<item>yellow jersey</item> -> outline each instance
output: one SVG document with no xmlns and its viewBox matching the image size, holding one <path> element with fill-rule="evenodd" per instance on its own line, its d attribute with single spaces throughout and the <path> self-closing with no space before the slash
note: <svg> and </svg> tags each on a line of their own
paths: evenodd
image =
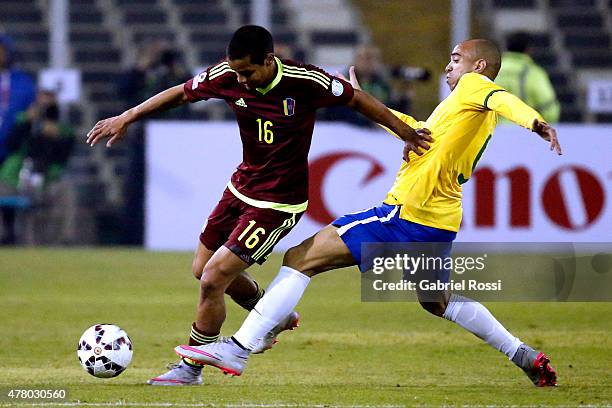
<svg viewBox="0 0 612 408">
<path fill-rule="evenodd" d="M 467 73 L 462 76 L 455 88 L 447 98 L 440 103 L 425 122 L 421 122 L 408 115 L 393 111 L 402 121 L 414 128 L 428 128 L 434 140 L 422 157 L 410 152 L 409 162 L 402 162 L 394 183 L 386 198 L 384 203 L 401 206 L 400 217 L 416 223 L 445 230 L 458 231 L 462 217 L 462 185 L 469 180 L 491 137 L 497 122 L 497 113 L 530 130 L 535 119 L 543 121 L 539 113 L 511 94 L 485 76 L 475 73 Z"/>
</svg>

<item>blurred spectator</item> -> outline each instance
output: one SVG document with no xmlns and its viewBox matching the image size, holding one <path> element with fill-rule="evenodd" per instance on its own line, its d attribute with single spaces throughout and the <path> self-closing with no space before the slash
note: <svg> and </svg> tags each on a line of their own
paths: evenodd
<svg viewBox="0 0 612 408">
<path fill-rule="evenodd" d="M 179 55 L 164 42 L 156 41 L 142 49 L 136 65 L 128 69 L 121 78 L 119 86 L 119 93 L 125 102 L 127 106 L 135 106 L 150 97 L 162 91 L 178 84 L 183 83 L 190 79 L 191 75 L 184 65 Z M 189 107 L 185 106 L 164 113 L 162 118 L 187 118 L 189 114 Z"/>
<path fill-rule="evenodd" d="M 280 42 L 279 43 L 275 43 L 274 48 L 274 54 L 281 59 L 287 59 L 298 62 L 303 62 L 305 59 L 305 52 L 301 48 L 297 48 L 288 43 Z"/>
<path fill-rule="evenodd" d="M 362 45 L 356 50 L 354 62 L 355 72 L 363 90 L 379 100 L 388 107 L 404 112 L 410 112 L 412 106 L 413 82 L 428 81 L 431 76 L 429 71 L 421 67 L 401 66 L 387 66 L 382 63 L 380 49 L 371 45 Z M 345 107 L 324 110 L 323 119 L 345 121 L 358 126 L 377 126 L 373 122 L 360 115 L 355 110 Z M 343 74 L 348 78 L 348 73 Z"/>
<path fill-rule="evenodd" d="M 164 90 L 189 80 L 192 76 L 183 63 L 178 53 L 163 41 L 156 41 L 142 49 L 136 64 L 125 72 L 119 84 L 119 92 L 127 107 L 135 106 L 152 96 Z M 142 245 L 144 230 L 144 174 L 145 170 L 144 153 L 144 133 L 142 125 L 138 125 L 130 129 L 131 136 L 128 143 L 128 159 L 129 167 L 124 187 L 125 205 L 122 224 L 124 229 L 121 235 L 124 240 L 123 244 Z M 156 117 L 162 119 L 182 119 L 189 118 L 190 113 L 188 104 L 165 112 Z"/>
<path fill-rule="evenodd" d="M 156 64 L 159 59 L 159 55 L 163 46 L 163 42 L 159 41 L 153 41 L 145 47 L 139 50 L 139 54 L 135 65 L 129 68 L 123 74 L 119 82 L 119 94 L 127 106 L 135 106 L 147 98 L 149 92 L 147 89 L 147 84 Z"/>
<path fill-rule="evenodd" d="M 8 157 L 0 167 L 0 194 L 26 197 L 30 200 L 33 210 L 28 211 L 26 233 L 28 243 L 63 243 L 74 238 L 74 231 L 69 231 L 70 216 L 74 214 L 75 209 L 73 197 L 66 184 L 62 181 L 61 176 L 74 144 L 74 134 L 71 128 L 59 120 L 59 109 L 55 94 L 50 91 L 40 91 L 37 95 L 35 102 L 25 111 L 18 114 L 13 128 L 7 137 Z M 15 244 L 15 208 L 3 208 L 2 212 L 3 224 L 2 244 Z"/>
<path fill-rule="evenodd" d="M 362 45 L 356 50 L 353 64 L 355 68 L 355 72 L 359 80 L 363 90 L 376 98 L 386 105 L 391 107 L 391 87 L 389 80 L 388 70 L 382 65 L 380 51 L 377 47 L 370 45 Z M 351 123 L 358 126 L 374 126 L 375 124 L 354 110 L 347 107 L 340 107 L 326 110 L 324 114 L 325 119 L 343 121 Z M 344 75 L 348 78 L 348 72 Z"/>
<path fill-rule="evenodd" d="M 281 59 L 286 59 L 293 60 L 295 59 L 294 50 L 292 46 L 288 44 L 284 43 L 279 43 L 274 45 L 274 54 Z"/>
<path fill-rule="evenodd" d="M 430 80 L 431 76 L 431 72 L 425 68 L 414 66 L 396 66 L 390 68 L 392 91 L 392 95 L 389 107 L 401 112 L 412 112 L 413 107 L 412 103 L 415 93 L 414 84 L 418 82 L 426 82 Z"/>
<path fill-rule="evenodd" d="M 14 50 L 12 41 L 7 35 L 0 35 L 0 164 L 4 161 L 8 154 L 6 144 L 6 140 L 15 122 L 16 117 L 19 112 L 26 110 L 33 101 L 35 96 L 35 86 L 33 81 L 26 73 L 16 70 L 12 66 Z"/>
<path fill-rule="evenodd" d="M 517 96 L 529 105 L 541 113 L 544 119 L 549 123 L 558 122 L 560 115 L 560 105 L 557 99 L 554 89 L 546 72 L 534 62 L 530 55 L 531 50 L 530 45 L 531 38 L 529 34 L 524 32 L 517 32 L 508 36 L 506 47 L 507 51 L 503 53 L 501 69 L 495 82 Z"/>
<path fill-rule="evenodd" d="M 355 72 L 363 90 L 378 99 L 384 104 L 388 104 L 391 97 L 391 87 L 389 83 L 389 79 L 388 73 L 381 60 L 381 53 L 379 48 L 371 45 L 362 45 L 356 51 L 354 62 Z"/>
</svg>

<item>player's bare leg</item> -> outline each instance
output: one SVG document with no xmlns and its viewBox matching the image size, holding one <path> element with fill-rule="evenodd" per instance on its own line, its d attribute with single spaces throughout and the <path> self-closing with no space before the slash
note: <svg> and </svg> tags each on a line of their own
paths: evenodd
<svg viewBox="0 0 612 408">
<path fill-rule="evenodd" d="M 421 306 L 434 315 L 445 318 L 456 323 L 463 328 L 472 333 L 505 355 L 520 368 L 521 368 L 537 387 L 556 386 L 556 373 L 554 369 L 549 363 L 548 357 L 544 354 L 533 349 L 508 332 L 495 318 L 485 306 L 471 299 L 456 295 L 451 295 L 449 291 L 433 293 L 429 292 L 425 295 L 421 292 L 417 292 Z"/>
<path fill-rule="evenodd" d="M 200 295 L 196 320 L 192 325 L 189 341 L 189 345 L 200 345 L 217 341 L 219 334 L 219 329 L 214 328 L 221 325 L 225 318 L 225 306 L 223 292 L 215 292 L 211 286 L 213 283 L 217 289 L 222 285 L 225 291 L 237 304 L 250 311 L 263 295 L 263 291 L 259 286 L 244 270 L 248 265 L 224 247 L 214 252 L 207 248 L 200 241 L 192 267 L 194 276 L 199 277 L 200 285 Z M 225 281 L 221 282 L 219 276 L 219 269 L 224 267 L 219 260 L 228 258 L 233 261 L 237 261 L 232 270 L 231 276 Z M 212 308 L 208 305 L 201 305 L 207 300 L 207 295 L 211 295 Z M 206 321 L 213 320 L 213 328 Z M 221 302 L 221 309 L 219 309 L 219 302 Z"/>
<path fill-rule="evenodd" d="M 232 375 L 241 375 L 250 352 L 254 349 L 268 332 L 293 310 L 302 296 L 312 276 L 333 269 L 355 265 L 356 261 L 336 231 L 336 227 L 328 226 L 286 253 L 280 272 L 268 287 L 266 295 L 257 304 L 234 337 L 218 343 L 214 343 L 199 347 L 179 346 L 174 350 L 180 355 L 201 363 L 215 366 Z"/>
<path fill-rule="evenodd" d="M 257 295 L 259 291 L 259 286 L 256 282 L 246 271 L 242 271 L 239 276 L 234 279 L 225 292 L 227 294 L 239 305 L 250 311 L 256 302 L 250 307 L 248 305 Z M 195 278 L 200 281 L 206 265 L 215 252 L 208 249 L 200 242 L 196 251 L 192 265 L 192 272 Z"/>
<path fill-rule="evenodd" d="M 226 316 L 226 310 L 224 296 L 225 292 L 236 278 L 244 279 L 242 273 L 249 265 L 237 256 L 226 247 L 221 246 L 213 255 L 204 267 L 204 271 L 200 281 L 200 298 L 197 310 L 195 324 L 199 331 L 208 336 L 218 335 Z"/>
<path fill-rule="evenodd" d="M 285 254 L 283 261 L 283 266 L 294 269 L 309 277 L 311 277 L 323 272 L 344 267 L 352 266 L 357 264 L 346 245 L 337 233 L 338 228 L 332 225 L 328 225 L 313 236 L 305 240 L 297 246 L 290 248 Z"/>
<path fill-rule="evenodd" d="M 202 383 L 201 371 L 203 366 L 187 359 L 184 359 L 177 363 L 174 363 L 168 366 L 169 371 L 146 382 L 151 385 L 173 386 L 192 385 L 198 385 Z M 258 285 L 245 271 L 241 271 L 239 275 L 230 284 L 225 291 L 237 303 L 246 309 L 251 310 L 263 294 Z M 192 274 L 200 281 L 206 266 L 215 253 L 207 248 L 200 242 L 199 243 L 192 264 Z M 208 336 L 204 337 L 203 333 L 199 329 L 196 322 L 192 327 L 189 339 L 189 344 L 194 345 L 201 345 L 218 340 L 218 335 Z"/>
<path fill-rule="evenodd" d="M 198 242 L 198 246 L 195 252 L 193 261 L 192 262 L 192 272 L 195 278 L 199 281 L 203 273 L 205 267 L 207 263 L 215 252 L 209 249 L 200 242 Z"/>
</svg>

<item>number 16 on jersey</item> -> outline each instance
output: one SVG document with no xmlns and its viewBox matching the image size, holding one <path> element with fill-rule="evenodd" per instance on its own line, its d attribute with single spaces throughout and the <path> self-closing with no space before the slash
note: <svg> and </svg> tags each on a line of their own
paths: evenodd
<svg viewBox="0 0 612 408">
<path fill-rule="evenodd" d="M 259 142 L 264 142 L 268 144 L 273 144 L 274 135 L 272 130 L 273 124 L 271 121 L 263 121 L 261 118 L 257 119 L 258 125 L 258 138 Z"/>
</svg>

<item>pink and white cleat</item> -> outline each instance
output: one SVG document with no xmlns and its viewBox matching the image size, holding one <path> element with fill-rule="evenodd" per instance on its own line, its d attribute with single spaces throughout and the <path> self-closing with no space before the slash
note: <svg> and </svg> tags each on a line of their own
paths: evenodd
<svg viewBox="0 0 612 408">
<path fill-rule="evenodd" d="M 277 342 L 277 336 L 282 332 L 287 330 L 291 331 L 299 327 L 300 316 L 297 312 L 293 311 L 285 318 L 280 322 L 260 340 L 259 344 L 250 352 L 253 354 L 259 354 L 264 352 L 272 348 Z"/>
<path fill-rule="evenodd" d="M 181 362 L 169 364 L 168 367 L 169 371 L 157 377 L 152 378 L 147 381 L 147 384 L 159 386 L 174 386 L 197 385 L 202 385 L 202 367 L 194 367 L 187 365 L 182 359 Z"/>
<path fill-rule="evenodd" d="M 240 376 L 244 369 L 250 352 L 237 345 L 231 338 L 223 337 L 216 342 L 198 346 L 180 345 L 175 348 L 175 352 L 180 356 L 194 361 L 200 364 L 213 366 L 218 368 L 226 374 L 233 376 Z"/>
</svg>

